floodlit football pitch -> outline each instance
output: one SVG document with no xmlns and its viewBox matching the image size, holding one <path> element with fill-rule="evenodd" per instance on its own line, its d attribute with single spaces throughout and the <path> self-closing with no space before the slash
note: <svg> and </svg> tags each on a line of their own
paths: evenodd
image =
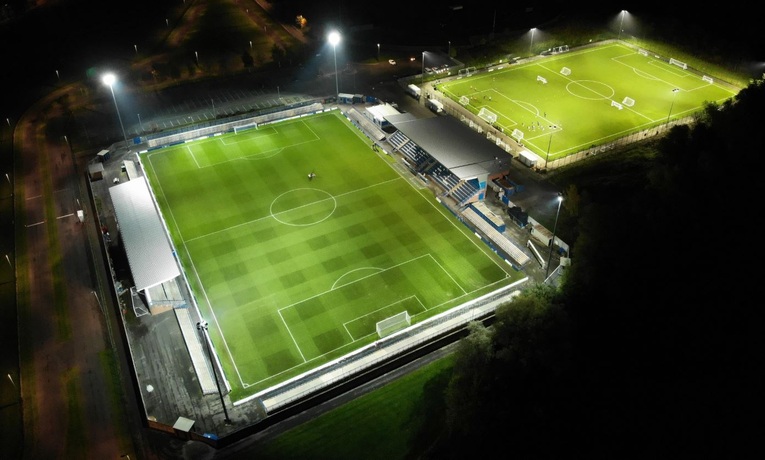
<svg viewBox="0 0 765 460">
<path fill-rule="evenodd" d="M 670 119 L 681 118 L 702 110 L 706 102 L 720 103 L 734 96 L 739 91 L 716 82 L 713 75 L 701 76 L 646 52 L 616 43 L 588 48 L 508 66 L 491 71 L 446 82 L 437 86 L 443 93 L 478 115 L 482 108 L 496 115 L 495 125 L 508 134 L 522 132 L 524 147 L 541 157 L 552 161 L 594 146 L 606 144 L 622 137 L 666 123 Z"/>
<path fill-rule="evenodd" d="M 241 399 L 377 340 L 376 323 L 406 310 L 413 324 L 526 277 L 498 256 L 438 202 L 429 189 L 418 188 L 416 178 L 397 172 L 392 158 L 371 148 L 371 143 L 337 110 L 142 153 L 140 157 L 184 270 L 231 385 L 233 401 Z"/>
</svg>

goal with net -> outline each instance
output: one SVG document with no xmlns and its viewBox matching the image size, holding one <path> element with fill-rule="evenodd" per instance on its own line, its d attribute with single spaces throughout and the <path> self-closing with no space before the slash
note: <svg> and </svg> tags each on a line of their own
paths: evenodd
<svg viewBox="0 0 765 460">
<path fill-rule="evenodd" d="M 687 70 L 687 64 L 684 62 L 677 60 L 673 58 L 670 58 L 669 63 L 673 65 L 675 65 L 685 70 Z"/>
<path fill-rule="evenodd" d="M 459 103 L 464 106 L 468 105 L 469 103 L 469 98 L 466 96 L 461 96 L 459 100 Z"/>
<path fill-rule="evenodd" d="M 376 331 L 379 337 L 382 338 L 392 333 L 405 328 L 411 325 L 411 318 L 407 310 L 382 320 L 376 323 Z"/>
<path fill-rule="evenodd" d="M 484 120 L 491 124 L 494 124 L 497 120 L 497 115 L 494 113 L 485 108 L 481 108 L 478 114 L 479 117 Z"/>
<path fill-rule="evenodd" d="M 516 141 L 520 142 L 522 141 L 524 137 L 524 133 L 520 130 L 518 129 L 514 129 L 511 135 L 511 137 L 515 139 Z"/>
<path fill-rule="evenodd" d="M 256 123 L 252 123 L 254 124 L 250 124 L 241 126 L 235 126 L 234 129 L 234 134 L 238 134 L 244 131 L 254 128 L 258 129 L 258 124 Z"/>
<path fill-rule="evenodd" d="M 567 67 L 563 67 L 560 72 L 562 75 L 567 76 L 571 75 L 571 69 Z"/>
<path fill-rule="evenodd" d="M 618 110 L 622 110 L 623 109 L 623 105 L 615 101 L 611 101 L 611 105 L 612 107 L 616 107 Z"/>
<path fill-rule="evenodd" d="M 714 81 L 712 77 L 704 75 L 702 78 L 702 80 L 706 82 L 711 84 L 715 82 Z"/>
<path fill-rule="evenodd" d="M 629 97 L 625 97 L 622 102 L 623 105 L 629 107 L 633 107 L 635 103 L 635 100 Z"/>
<path fill-rule="evenodd" d="M 537 77 L 537 81 L 541 81 L 543 84 L 547 84 L 547 79 L 544 77 L 538 75 Z"/>
</svg>

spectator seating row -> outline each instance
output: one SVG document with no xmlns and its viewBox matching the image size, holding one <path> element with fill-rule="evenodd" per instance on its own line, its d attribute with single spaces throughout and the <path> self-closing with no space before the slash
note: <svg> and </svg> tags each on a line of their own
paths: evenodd
<svg viewBox="0 0 765 460">
<path fill-rule="evenodd" d="M 464 210 L 462 214 L 473 226 L 479 230 L 492 242 L 509 257 L 521 268 L 525 267 L 531 260 L 529 256 L 520 248 L 516 245 L 503 234 L 498 231 L 482 217 L 472 208 L 469 207 Z"/>
</svg>

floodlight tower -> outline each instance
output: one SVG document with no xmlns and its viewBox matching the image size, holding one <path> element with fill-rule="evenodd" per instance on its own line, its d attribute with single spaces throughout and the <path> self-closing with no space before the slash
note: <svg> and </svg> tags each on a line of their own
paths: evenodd
<svg viewBox="0 0 765 460">
<path fill-rule="evenodd" d="M 533 43 L 535 31 L 538 30 L 535 28 L 533 28 L 529 31 L 531 32 L 530 44 L 529 51 L 531 55 L 532 53 Z"/>
<path fill-rule="evenodd" d="M 231 423 L 225 403 L 216 370 L 216 366 L 213 360 L 213 356 L 209 341 L 208 322 L 206 321 L 201 321 L 196 324 L 197 328 L 202 334 L 202 340 L 207 344 L 208 357 L 212 368 L 215 381 L 224 413 L 224 421 L 227 425 Z"/>
<path fill-rule="evenodd" d="M 339 94 L 339 86 L 337 68 L 336 47 L 339 43 L 341 39 L 340 35 L 337 31 L 333 31 L 329 33 L 328 39 L 329 43 L 333 46 L 334 58 L 335 73 L 336 85 L 336 94 Z"/>
<path fill-rule="evenodd" d="M 557 200 L 558 200 L 558 204 L 555 221 L 553 229 L 553 234 L 552 239 L 550 245 L 550 250 L 547 263 L 546 270 L 545 281 L 549 275 L 549 270 L 551 259 L 552 254 L 555 244 L 555 237 L 557 226 L 558 219 L 561 206 L 563 199 L 562 194 L 558 193 Z"/>
<path fill-rule="evenodd" d="M 426 51 L 423 51 L 422 54 L 421 73 L 421 86 L 424 82 L 424 64 Z"/>
<path fill-rule="evenodd" d="M 672 91 L 673 95 L 672 101 L 670 107 L 668 115 L 666 122 L 668 124 L 669 122 L 673 107 L 676 96 L 676 95 L 679 91 L 679 89 L 678 88 L 674 88 Z"/>
<path fill-rule="evenodd" d="M 113 73 L 108 73 L 102 76 L 102 82 L 110 88 L 116 110 L 122 131 L 126 147 L 127 147 L 128 143 L 124 127 L 119 110 L 116 99 L 114 91 L 113 86 L 116 81 L 116 77 Z"/>
<path fill-rule="evenodd" d="M 618 40 L 620 40 L 621 34 L 623 30 L 623 24 L 625 15 L 627 12 L 626 10 L 622 10 L 621 13 L 620 28 L 619 26 Z"/>
</svg>

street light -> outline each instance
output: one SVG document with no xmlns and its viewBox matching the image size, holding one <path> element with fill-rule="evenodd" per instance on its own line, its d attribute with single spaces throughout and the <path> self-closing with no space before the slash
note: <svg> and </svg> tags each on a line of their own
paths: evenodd
<svg viewBox="0 0 765 460">
<path fill-rule="evenodd" d="M 448 50 L 447 55 L 450 57 L 451 42 L 449 40 L 448 42 Z"/>
<path fill-rule="evenodd" d="M 380 58 L 380 43 L 377 43 L 377 59 L 379 62 Z"/>
<path fill-rule="evenodd" d="M 558 218 L 563 198 L 562 194 L 559 193 L 557 198 L 558 204 L 554 226 L 552 239 L 550 245 L 550 250 L 547 263 L 546 270 L 545 280 L 547 280 L 549 273 L 550 264 L 553 250 L 555 245 L 555 237 L 557 226 Z"/>
<path fill-rule="evenodd" d="M 213 373 L 223 409 L 225 418 L 225 423 L 230 425 L 231 421 L 229 418 L 223 395 L 221 391 L 219 381 L 217 375 L 216 368 L 207 334 L 208 328 L 208 324 L 205 320 L 196 324 L 198 330 L 202 332 L 203 339 L 207 346 L 209 360 L 211 365 L 213 369 Z"/>
<path fill-rule="evenodd" d="M 673 96 L 669 111 L 666 122 L 667 125 L 669 122 L 673 107 L 676 95 L 679 91 L 679 89 L 678 88 L 674 88 L 672 91 L 673 92 Z"/>
<path fill-rule="evenodd" d="M 111 73 L 106 73 L 102 78 L 102 82 L 110 88 L 114 103 L 122 131 L 124 140 L 127 148 L 128 143 L 123 124 L 117 103 L 115 95 L 113 88 L 114 82 L 115 84 L 116 79 L 115 75 Z"/>
<path fill-rule="evenodd" d="M 618 40 L 619 40 L 623 29 L 623 23 L 625 15 L 627 11 L 626 10 L 622 10 L 621 13 L 621 18 L 618 36 Z"/>
<path fill-rule="evenodd" d="M 529 53 L 532 54 L 533 43 L 535 31 L 538 30 L 535 28 L 533 28 L 529 31 L 531 31 L 531 37 L 530 42 Z"/>
<path fill-rule="evenodd" d="M 336 31 L 331 31 L 328 37 L 329 43 L 333 46 L 334 58 L 335 73 L 336 85 L 336 94 L 339 94 L 339 86 L 337 68 L 336 46 L 340 43 L 341 38 L 340 34 Z"/>
</svg>

